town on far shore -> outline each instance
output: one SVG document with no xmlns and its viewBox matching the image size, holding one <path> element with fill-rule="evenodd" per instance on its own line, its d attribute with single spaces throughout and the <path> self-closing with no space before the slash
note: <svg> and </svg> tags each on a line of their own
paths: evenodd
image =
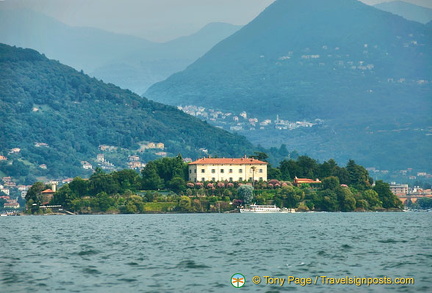
<svg viewBox="0 0 432 293">
<path fill-rule="evenodd" d="M 316 119 L 312 121 L 292 121 L 281 119 L 277 114 L 275 121 L 268 117 L 269 118 L 260 119 L 251 115 L 245 111 L 239 112 L 241 113 L 226 112 L 200 106 L 190 105 L 185 106 L 177 106 L 178 109 L 188 114 L 210 122 L 217 127 L 227 130 L 234 131 L 249 131 L 270 129 L 283 130 L 292 130 L 303 127 L 307 128 L 311 128 L 318 125 L 322 125 L 325 121 L 321 119 Z"/>
</svg>

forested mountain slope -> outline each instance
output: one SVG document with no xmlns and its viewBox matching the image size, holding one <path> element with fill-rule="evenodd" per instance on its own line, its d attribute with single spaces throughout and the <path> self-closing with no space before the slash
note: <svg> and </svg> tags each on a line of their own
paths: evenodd
<svg viewBox="0 0 432 293">
<path fill-rule="evenodd" d="M 431 167 L 430 155 L 432 122 L 430 112 L 432 104 L 432 31 L 423 24 L 413 22 L 354 0 L 278 0 L 242 29 L 220 43 L 184 71 L 173 75 L 165 81 L 155 84 L 147 91 L 146 96 L 157 101 L 174 105 L 194 105 L 235 113 L 247 112 L 248 116 L 260 120 L 275 119 L 276 115 L 290 121 L 312 121 L 319 119 L 324 122 L 322 126 L 300 131 L 247 131 L 241 132 L 254 142 L 264 145 L 286 143 L 289 149 L 300 150 L 320 159 L 336 158 L 340 162 L 355 157 L 362 165 L 387 168 Z"/>
<path fill-rule="evenodd" d="M 6 175 L 26 175 L 30 174 L 56 176 L 76 176 L 83 172 L 82 161 L 95 162 L 97 154 L 101 152 L 99 145 L 115 146 L 118 150 L 110 157 L 117 167 L 126 167 L 129 155 L 136 154 L 141 145 L 148 142 L 163 143 L 165 147 L 163 151 L 169 154 L 196 157 L 207 155 L 199 149 L 207 149 L 209 154 L 224 156 L 240 156 L 253 151 L 253 146 L 243 137 L 213 127 L 172 107 L 148 100 L 111 84 L 106 84 L 60 63 L 48 59 L 34 50 L 18 48 L 0 44 L 0 154 L 7 157 L 8 161 L 1 162 L 0 169 Z M 155 152 L 145 151 L 137 154 L 143 159 L 156 158 Z M 19 148 L 20 152 L 10 152 L 15 148 Z"/>
</svg>

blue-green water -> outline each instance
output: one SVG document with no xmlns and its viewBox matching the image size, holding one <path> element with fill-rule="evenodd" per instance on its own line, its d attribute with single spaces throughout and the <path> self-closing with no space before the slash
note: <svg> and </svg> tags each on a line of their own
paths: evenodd
<svg viewBox="0 0 432 293">
<path fill-rule="evenodd" d="M 0 292 L 219 292 L 348 292 L 432 292 L 431 270 L 432 266 L 432 213 L 299 213 L 295 214 L 196 214 L 140 215 L 65 216 L 0 217 Z M 264 276 L 287 278 L 289 276 L 312 278 L 323 276 L 338 278 L 348 277 L 414 277 L 415 285 L 373 285 L 369 286 L 312 284 L 304 287 L 286 283 L 282 286 L 265 284 Z M 241 273 L 247 278 L 243 288 L 234 288 L 231 284 L 231 275 Z M 253 276 L 262 276 L 262 284 L 256 285 L 250 281 Z"/>
</svg>

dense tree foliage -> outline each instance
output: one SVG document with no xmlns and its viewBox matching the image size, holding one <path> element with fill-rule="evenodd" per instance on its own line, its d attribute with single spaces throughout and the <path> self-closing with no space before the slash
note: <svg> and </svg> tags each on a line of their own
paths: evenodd
<svg viewBox="0 0 432 293">
<path fill-rule="evenodd" d="M 346 167 L 339 167 L 333 158 L 320 164 L 318 161 L 306 156 L 301 156 L 296 159 L 283 160 L 279 165 L 279 169 L 280 173 L 276 172 L 273 174 L 275 175 L 274 179 L 285 180 L 292 180 L 296 177 L 301 178 L 309 178 L 313 179 L 331 177 L 337 177 L 340 184 L 346 184 L 351 185 L 359 189 L 370 188 L 372 179 L 369 176 L 367 170 L 362 166 L 356 164 L 354 160 L 349 160 L 349 161 Z"/>
<path fill-rule="evenodd" d="M 178 157 L 172 158 L 164 158 L 153 161 L 148 163 L 141 171 L 142 175 L 142 188 L 144 189 L 157 190 L 163 188 L 170 187 L 177 192 L 182 190 L 181 186 L 185 186 L 188 178 L 188 169 L 187 165 L 183 160 L 181 155 L 176 156 Z"/>
<path fill-rule="evenodd" d="M 181 152 L 186 156 L 198 157 L 203 155 L 201 148 L 207 149 L 210 154 L 225 156 L 239 156 L 253 151 L 253 146 L 243 137 L 218 129 L 175 108 L 157 103 L 110 84 L 106 84 L 64 65 L 48 59 L 34 50 L 18 48 L 0 44 L 0 124 L 3 128 L 0 132 L 0 155 L 7 155 L 10 161 L 0 163 L 0 170 L 8 176 L 25 177 L 30 173 L 35 176 L 48 176 L 52 178 L 91 175 L 81 167 L 81 161 L 95 161 L 99 145 L 106 144 L 130 151 L 118 152 L 118 158 L 113 158 L 119 167 L 125 168 L 128 162 L 127 158 L 130 153 L 139 149 L 139 143 L 145 141 L 165 143 L 165 152 L 174 155 Z M 154 154 L 145 152 L 139 155 L 148 160 L 157 158 Z M 11 148 L 20 148 L 21 152 L 11 155 L 7 154 Z"/>
<path fill-rule="evenodd" d="M 415 204 L 412 205 L 413 208 L 428 209 L 432 209 L 432 198 L 421 198 L 417 200 Z"/>
<path fill-rule="evenodd" d="M 303 155 L 296 160 L 283 160 L 278 168 L 274 168 L 279 178 L 271 178 L 266 182 L 187 182 L 187 165 L 179 154 L 177 157 L 159 159 L 151 162 L 139 173 L 132 170 L 124 170 L 107 173 L 98 168 L 87 181 L 77 176 L 71 183 L 64 185 L 56 192 L 51 204 L 59 204 L 68 210 L 80 213 L 135 213 L 168 211 L 177 212 L 208 212 L 234 209 L 241 205 L 256 204 L 274 204 L 280 207 L 293 208 L 304 211 L 342 211 L 400 209 L 402 205 L 399 199 L 390 192 L 389 184 L 379 180 L 373 186 L 367 171 L 350 159 L 346 167 L 339 167 L 333 159 L 321 164 L 309 157 Z M 35 212 L 34 205 L 39 206 L 42 202 L 41 191 L 48 187 L 37 181 L 28 192 L 26 197 L 28 210 Z M 321 184 L 311 186 L 307 184 L 296 186 L 290 181 L 296 176 L 317 178 L 321 175 L 328 176 L 321 179 Z M 429 203 L 420 203 L 425 207 Z M 262 152 L 261 159 L 266 158 Z M 286 178 L 290 180 L 280 180 Z"/>
<path fill-rule="evenodd" d="M 373 188 L 373 189 L 378 195 L 380 202 L 381 200 L 382 206 L 383 208 L 387 208 L 400 207 L 402 205 L 400 201 L 390 190 L 390 185 L 387 183 L 380 180 L 378 180 Z"/>
</svg>

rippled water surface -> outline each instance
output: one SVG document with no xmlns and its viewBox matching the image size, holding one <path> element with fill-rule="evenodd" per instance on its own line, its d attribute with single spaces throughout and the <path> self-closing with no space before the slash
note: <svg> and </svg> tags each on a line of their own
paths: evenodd
<svg viewBox="0 0 432 293">
<path fill-rule="evenodd" d="M 299 213 L 295 214 L 197 214 L 139 215 L 65 216 L 0 217 L 0 292 L 218 292 L 283 292 L 287 291 L 304 292 L 432 292 L 431 268 L 432 264 L 432 213 Z M 305 287 L 285 283 L 283 287 L 263 283 L 256 285 L 250 281 L 253 276 L 268 276 L 285 278 L 289 276 L 308 277 L 325 276 L 339 278 L 347 276 L 354 277 L 415 277 L 415 285 L 379 285 L 358 287 L 354 285 L 309 285 Z M 246 284 L 240 290 L 231 285 L 231 275 L 241 272 L 246 278 Z"/>
</svg>

